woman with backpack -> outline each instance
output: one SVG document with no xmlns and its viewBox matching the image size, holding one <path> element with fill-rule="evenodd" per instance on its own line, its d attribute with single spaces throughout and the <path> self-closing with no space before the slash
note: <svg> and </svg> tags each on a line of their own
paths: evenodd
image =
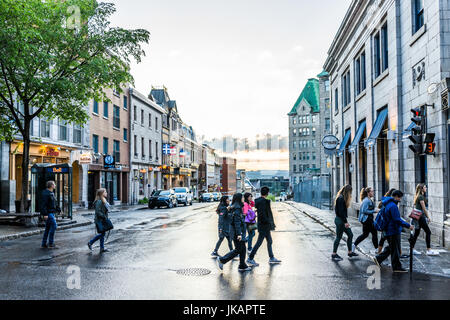
<svg viewBox="0 0 450 320">
<path fill-rule="evenodd" d="M 98 234 L 92 239 L 87 243 L 88 249 L 92 251 L 92 245 L 98 240 L 100 240 L 100 253 L 109 252 L 109 250 L 104 248 L 104 240 L 106 231 L 100 228 L 104 223 L 109 222 L 108 215 L 110 211 L 110 206 L 106 199 L 107 197 L 107 191 L 103 188 L 99 188 L 96 193 L 96 197 L 93 205 L 95 209 L 95 217 L 94 221 L 97 229 Z"/>
<path fill-rule="evenodd" d="M 244 202 L 243 213 L 245 217 L 245 221 L 248 234 L 248 240 L 247 238 L 248 248 L 247 248 L 249 255 L 251 252 L 253 247 L 252 246 L 252 241 L 255 235 L 255 230 L 257 229 L 256 220 L 256 214 L 254 210 L 254 204 L 253 197 L 251 193 L 245 193 L 244 196 Z"/>
<path fill-rule="evenodd" d="M 336 238 L 334 242 L 332 258 L 333 261 L 342 261 L 343 259 L 337 254 L 337 250 L 342 237 L 344 232 L 345 232 L 347 236 L 347 240 L 348 256 L 349 258 L 358 256 L 359 255 L 352 251 L 352 244 L 353 234 L 349 224 L 347 220 L 348 215 L 346 210 L 350 207 L 351 201 L 352 185 L 346 185 L 337 193 L 335 201 L 335 212 Z"/>
<path fill-rule="evenodd" d="M 243 197 L 241 193 L 238 193 L 233 196 L 231 208 L 231 214 L 230 235 L 233 239 L 235 245 L 235 249 L 231 251 L 223 257 L 217 257 L 216 262 L 219 269 L 223 271 L 223 265 L 234 259 L 235 257 L 239 256 L 240 263 L 238 269 L 241 272 L 245 272 L 253 269 L 245 263 L 246 253 L 245 240 L 244 236 L 245 232 L 245 218 L 242 209 L 244 205 L 243 200 L 242 202 Z"/>
<path fill-rule="evenodd" d="M 358 218 L 362 225 L 363 233 L 358 237 L 353 245 L 352 250 L 354 252 L 356 247 L 370 235 L 371 233 L 372 237 L 372 242 L 376 251 L 378 247 L 378 236 L 377 231 L 373 224 L 374 220 L 374 213 L 376 212 L 374 203 L 372 199 L 374 196 L 374 191 L 371 187 L 361 189 L 360 195 L 361 203 L 359 216 Z"/>
<path fill-rule="evenodd" d="M 218 250 L 225 237 L 227 240 L 230 251 L 233 250 L 232 240 L 229 233 L 231 216 L 230 212 L 228 211 L 229 201 L 230 203 L 228 196 L 222 196 L 217 209 L 215 210 L 219 217 L 218 224 L 219 239 L 211 256 L 215 257 L 219 257 Z"/>
<path fill-rule="evenodd" d="M 412 217 L 412 224 L 415 228 L 414 234 L 410 242 L 411 246 L 414 248 L 416 242 L 422 228 L 426 234 L 427 256 L 435 256 L 439 255 L 439 253 L 431 249 L 431 231 L 428 224 L 430 220 L 430 216 L 426 206 L 428 202 L 426 196 L 427 188 L 425 184 L 419 184 L 416 188 L 416 192 L 414 200 L 414 204 L 415 212 L 418 212 L 420 214 L 420 218 L 416 219 Z M 422 254 L 418 251 L 413 248 L 413 253 L 417 255 Z"/>
</svg>

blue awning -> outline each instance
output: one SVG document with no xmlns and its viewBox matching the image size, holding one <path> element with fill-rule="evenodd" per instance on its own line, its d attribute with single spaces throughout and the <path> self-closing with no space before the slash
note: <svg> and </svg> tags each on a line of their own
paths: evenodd
<svg viewBox="0 0 450 320">
<path fill-rule="evenodd" d="M 411 123 L 407 129 L 402 133 L 402 139 L 408 139 L 408 138 L 412 133 L 412 129 L 416 126 L 415 123 Z"/>
<path fill-rule="evenodd" d="M 338 157 L 339 156 L 342 156 L 346 146 L 348 143 L 350 139 L 351 135 L 351 130 L 347 130 L 345 135 L 339 148 L 337 152 Z"/>
<path fill-rule="evenodd" d="M 380 112 L 374 125 L 371 133 L 365 144 L 365 148 L 374 146 L 376 142 L 376 141 L 380 134 L 388 115 L 388 109 L 386 108 Z"/>
<path fill-rule="evenodd" d="M 350 147 L 349 146 L 349 150 L 353 152 L 354 151 L 357 149 L 361 139 L 362 135 L 363 135 L 366 128 L 366 121 L 363 121 L 360 125 L 358 129 L 354 139 Z"/>
</svg>

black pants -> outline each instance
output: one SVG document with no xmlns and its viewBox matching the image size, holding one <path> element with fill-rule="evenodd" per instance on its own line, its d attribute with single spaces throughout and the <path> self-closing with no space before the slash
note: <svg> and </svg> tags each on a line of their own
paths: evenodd
<svg viewBox="0 0 450 320">
<path fill-rule="evenodd" d="M 239 267 L 240 269 L 244 269 L 248 267 L 245 262 L 246 255 L 246 251 L 245 242 L 243 238 L 241 242 L 236 238 L 233 240 L 235 245 L 235 249 L 231 251 L 227 254 L 224 256 L 220 258 L 221 263 L 225 264 L 233 259 L 237 256 L 239 255 L 240 262 Z"/>
<path fill-rule="evenodd" d="M 373 224 L 373 216 L 369 215 L 367 219 L 363 224 L 362 222 L 363 228 L 363 233 L 357 238 L 355 242 L 355 246 L 357 246 L 371 234 L 372 236 L 372 242 L 375 249 L 379 248 L 378 247 L 378 236 L 377 231 Z"/>
<path fill-rule="evenodd" d="M 382 234 L 381 238 L 379 242 L 379 247 L 383 247 L 386 240 L 386 237 Z"/>
<path fill-rule="evenodd" d="M 233 249 L 233 247 L 231 238 L 228 234 L 224 234 L 222 231 L 220 234 L 219 232 L 219 239 L 214 250 L 216 252 L 218 251 L 224 239 L 225 238 L 226 238 L 228 243 L 229 249 L 231 252 Z"/>
<path fill-rule="evenodd" d="M 425 217 L 422 215 L 418 222 L 419 224 L 419 228 L 416 228 L 411 242 L 411 246 L 414 248 L 415 245 L 418 237 L 420 234 L 421 229 L 423 229 L 425 231 L 426 235 L 426 241 L 427 249 L 430 248 L 431 248 L 431 231 L 429 227 Z"/>
<path fill-rule="evenodd" d="M 400 234 L 398 235 L 386 236 L 386 240 L 388 241 L 388 245 L 383 251 L 381 254 L 377 255 L 377 259 L 379 263 L 383 262 L 385 260 L 389 257 L 390 254 L 391 258 L 391 261 L 392 269 L 395 270 L 401 269 L 402 267 L 400 260 L 400 239 L 401 235 Z"/>
<path fill-rule="evenodd" d="M 272 242 L 271 232 L 269 228 L 262 228 L 257 230 L 259 231 L 257 241 L 253 248 L 252 252 L 250 254 L 248 259 L 253 260 L 259 248 L 262 244 L 265 238 L 266 240 L 269 258 L 274 258 L 274 255 L 272 250 L 272 246 L 273 240 Z"/>
</svg>

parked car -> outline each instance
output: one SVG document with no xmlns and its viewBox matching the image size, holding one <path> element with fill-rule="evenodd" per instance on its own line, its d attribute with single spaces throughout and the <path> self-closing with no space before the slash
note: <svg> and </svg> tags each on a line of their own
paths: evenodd
<svg viewBox="0 0 450 320">
<path fill-rule="evenodd" d="M 281 192 L 280 195 L 280 201 L 287 201 L 287 196 L 286 192 Z"/>
<path fill-rule="evenodd" d="M 212 202 L 213 200 L 213 195 L 210 193 L 203 193 L 200 198 L 201 202 Z"/>
<path fill-rule="evenodd" d="M 192 205 L 193 201 L 193 199 L 192 192 L 186 187 L 176 187 L 178 188 L 174 188 L 174 189 L 177 199 L 178 204 L 184 204 L 185 206 L 190 205 Z"/>
<path fill-rule="evenodd" d="M 214 202 L 215 201 L 220 201 L 220 200 L 222 196 L 222 194 L 218 192 L 213 192 L 212 194 Z"/>
<path fill-rule="evenodd" d="M 165 207 L 172 208 L 178 206 L 177 198 L 174 189 L 169 189 L 171 190 L 158 190 L 153 193 L 149 200 L 148 208 L 153 209 L 156 207 L 160 208 L 161 207 Z"/>
</svg>

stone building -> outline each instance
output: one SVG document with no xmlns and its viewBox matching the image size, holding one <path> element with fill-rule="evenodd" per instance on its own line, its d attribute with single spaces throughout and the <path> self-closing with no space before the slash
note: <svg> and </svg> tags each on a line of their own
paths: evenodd
<svg viewBox="0 0 450 320">
<path fill-rule="evenodd" d="M 334 192 L 346 184 L 351 184 L 354 190 L 351 214 L 356 215 L 359 208 L 358 194 L 362 187 L 374 187 L 377 201 L 390 188 L 396 188 L 406 192 L 400 208 L 405 218 L 413 206 L 415 187 L 418 183 L 426 182 L 429 188 L 428 199 L 433 237 L 442 244 L 448 245 L 450 237 L 448 219 L 450 191 L 449 186 L 449 135 L 448 86 L 450 74 L 450 1 L 429 1 L 411 0 L 405 1 L 385 0 L 367 1 L 353 0 L 328 52 L 328 56 L 324 67 L 330 76 L 332 115 L 332 132 L 340 139 L 341 143 L 333 160 L 333 179 Z M 410 149 L 411 108 L 422 107 L 427 110 L 426 123 L 428 132 L 436 133 L 436 156 L 415 156 Z"/>
<path fill-rule="evenodd" d="M 162 117 L 164 110 L 158 105 L 135 89 L 129 88 L 130 103 L 130 117 L 131 121 L 130 128 L 130 158 L 131 164 L 130 187 L 131 203 L 134 204 L 145 197 L 149 197 L 154 190 L 161 189 L 162 141 Z"/>
</svg>

